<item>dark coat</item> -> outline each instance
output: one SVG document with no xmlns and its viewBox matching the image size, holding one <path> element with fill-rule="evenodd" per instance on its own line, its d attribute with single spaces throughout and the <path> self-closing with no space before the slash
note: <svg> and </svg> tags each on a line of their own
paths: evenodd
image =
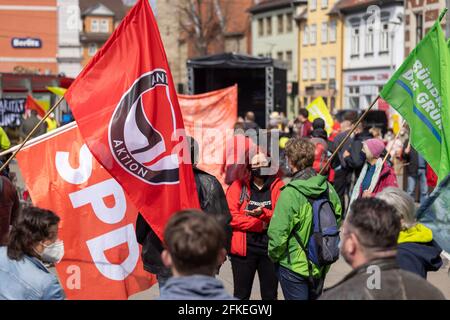
<svg viewBox="0 0 450 320">
<path fill-rule="evenodd" d="M 354 270 L 350 273 L 339 283 L 330 289 L 326 290 L 324 294 L 319 298 L 322 300 L 445 300 L 444 295 L 436 288 L 424 279 L 408 271 L 401 270 L 396 262 L 395 258 L 386 258 L 372 261 Z M 376 275 L 372 268 L 375 266 L 379 268 L 380 272 L 379 277 L 380 287 L 369 288 L 368 284 L 376 284 L 376 281 L 372 280 Z"/>
<path fill-rule="evenodd" d="M 403 147 L 403 159 L 406 163 L 405 168 L 407 176 L 417 177 L 418 176 L 419 164 L 419 155 L 417 151 L 412 147 L 411 146 L 411 150 L 409 154 L 405 152 L 406 149 L 408 145 L 408 141 L 406 141 Z"/>
<path fill-rule="evenodd" d="M 0 176 L 0 246 L 6 245 L 10 227 L 16 220 L 18 216 L 20 208 L 20 203 L 16 188 L 10 180 L 4 176 Z"/>
<path fill-rule="evenodd" d="M 428 243 L 402 243 L 398 245 L 397 262 L 401 269 L 414 273 L 426 279 L 428 271 L 436 271 L 440 269 L 443 263 L 442 259 L 440 255 L 442 250 L 434 240 Z"/>
<path fill-rule="evenodd" d="M 349 148 L 350 156 L 345 158 L 346 166 L 350 168 L 355 171 L 356 178 L 358 177 L 361 171 L 366 159 L 364 153 L 362 152 L 363 146 L 363 142 L 374 137 L 367 131 L 363 131 L 363 132 L 355 135 Z"/>
<path fill-rule="evenodd" d="M 231 215 L 229 210 L 224 192 L 220 183 L 215 177 L 194 167 L 194 175 L 196 182 L 197 191 L 201 208 L 206 213 L 214 215 L 223 226 L 226 233 L 226 242 L 223 246 L 228 250 L 230 249 L 232 232 L 230 224 L 231 220 Z M 142 258 L 145 270 L 151 273 L 164 277 L 168 277 L 171 275 L 170 270 L 165 267 L 162 261 L 161 256 L 163 249 L 161 241 L 142 215 L 138 214 L 136 225 L 136 230 L 137 240 L 142 246 Z"/>
</svg>

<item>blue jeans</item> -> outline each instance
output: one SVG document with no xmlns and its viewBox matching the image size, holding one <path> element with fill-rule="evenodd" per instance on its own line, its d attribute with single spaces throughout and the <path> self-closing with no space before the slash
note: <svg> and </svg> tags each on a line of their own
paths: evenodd
<svg viewBox="0 0 450 320">
<path fill-rule="evenodd" d="M 428 188 L 426 174 L 426 169 L 419 169 L 418 171 L 418 175 L 416 176 L 408 176 L 407 181 L 407 192 L 414 200 L 416 199 L 415 192 L 417 183 L 419 183 L 420 191 L 420 202 L 421 204 L 425 200 L 428 195 Z"/>
<path fill-rule="evenodd" d="M 276 266 L 277 275 L 282 289 L 285 300 L 316 300 L 320 296 L 313 291 L 318 290 L 323 287 L 323 280 L 315 279 L 313 285 L 310 285 L 308 279 L 282 266 Z"/>
</svg>

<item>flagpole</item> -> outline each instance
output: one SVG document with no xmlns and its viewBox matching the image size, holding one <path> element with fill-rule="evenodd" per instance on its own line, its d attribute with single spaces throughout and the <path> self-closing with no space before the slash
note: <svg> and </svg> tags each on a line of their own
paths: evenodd
<svg viewBox="0 0 450 320">
<path fill-rule="evenodd" d="M 72 128 L 77 126 L 77 123 L 74 121 L 71 122 L 55 129 L 51 131 L 34 138 L 27 141 L 23 148 L 25 148 L 36 143 L 38 143 L 44 140 L 52 137 L 60 133 L 68 130 Z M 0 157 L 7 155 L 12 153 L 20 147 L 20 143 L 8 149 L 1 152 L 0 153 Z"/>
<path fill-rule="evenodd" d="M 57 101 L 55 105 L 50 108 L 44 116 L 39 122 L 26 137 L 24 140 L 14 152 L 2 166 L 1 165 L 0 172 L 1 172 L 5 169 L 12 160 L 20 151 L 24 146 L 39 127 L 48 117 L 61 103 L 64 100 L 64 96 L 60 96 L 62 97 Z"/>
<path fill-rule="evenodd" d="M 379 94 L 374 100 L 366 111 L 365 111 L 354 125 L 352 129 L 351 129 L 343 140 L 338 146 L 331 156 L 330 157 L 327 162 L 322 168 L 319 173 L 319 175 L 322 175 L 324 170 L 330 166 L 331 162 L 342 148 L 347 141 L 359 125 L 365 118 L 369 112 L 374 106 L 380 97 Z"/>
<path fill-rule="evenodd" d="M 399 130 L 394 139 L 392 144 L 387 152 L 387 153 L 383 160 L 383 165 L 387 160 L 394 146 L 395 142 L 398 138 L 400 134 L 400 133 L 404 126 L 406 122 L 406 120 L 403 120 L 402 124 Z"/>
</svg>

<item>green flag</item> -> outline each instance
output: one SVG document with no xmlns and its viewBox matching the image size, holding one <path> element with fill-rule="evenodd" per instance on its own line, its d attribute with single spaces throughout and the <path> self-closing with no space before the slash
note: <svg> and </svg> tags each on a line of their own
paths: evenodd
<svg viewBox="0 0 450 320">
<path fill-rule="evenodd" d="M 380 96 L 402 115 L 409 125 L 410 129 L 410 141 L 412 145 L 425 159 L 437 174 L 440 182 L 450 173 L 450 152 L 447 139 L 450 139 L 450 110 L 448 102 L 450 92 L 449 88 L 450 82 L 450 55 L 440 22 L 447 9 L 445 9 L 441 14 L 438 20 L 423 39 L 411 53 L 381 91 Z"/>
</svg>

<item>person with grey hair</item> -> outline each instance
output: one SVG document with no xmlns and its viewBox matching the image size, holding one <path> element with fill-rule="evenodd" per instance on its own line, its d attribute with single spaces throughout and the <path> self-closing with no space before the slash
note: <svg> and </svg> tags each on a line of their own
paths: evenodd
<svg viewBox="0 0 450 320">
<path fill-rule="evenodd" d="M 414 201 L 412 197 L 402 190 L 398 188 L 389 187 L 380 192 L 376 197 L 383 200 L 395 208 L 401 222 L 401 229 L 399 234 L 398 243 L 397 262 L 401 269 L 414 273 L 426 279 L 428 271 L 438 271 L 443 263 L 442 259 L 440 255 L 442 251 L 440 247 L 433 239 L 433 234 L 431 230 L 422 224 L 418 223 L 415 215 L 416 209 Z"/>
<path fill-rule="evenodd" d="M 341 282 L 326 291 L 319 299 L 324 300 L 445 300 L 444 295 L 435 287 L 424 279 L 417 275 L 399 268 L 396 258 L 398 246 L 398 235 L 401 229 L 401 222 L 395 208 L 379 198 L 359 198 L 351 205 L 349 213 L 344 222 L 341 240 L 341 254 L 345 260 L 353 269 Z"/>
</svg>

